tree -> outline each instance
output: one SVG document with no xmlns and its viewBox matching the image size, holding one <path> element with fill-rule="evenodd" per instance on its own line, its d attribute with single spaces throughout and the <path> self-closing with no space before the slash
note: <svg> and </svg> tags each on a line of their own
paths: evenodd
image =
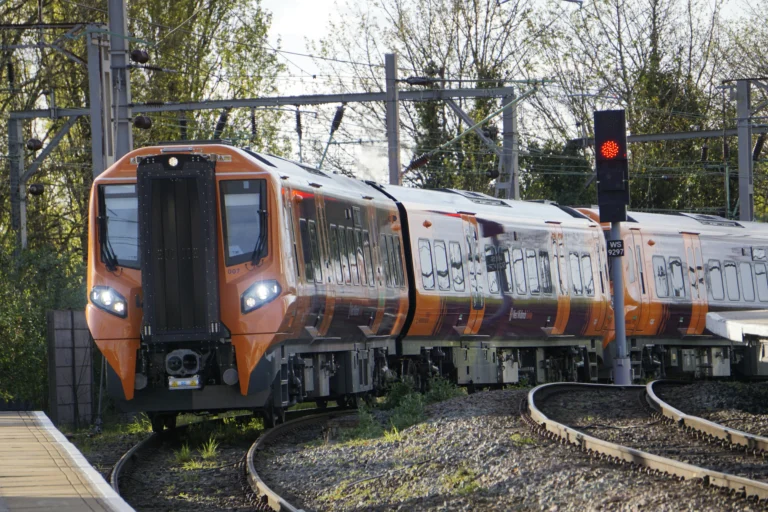
<svg viewBox="0 0 768 512">
<path fill-rule="evenodd" d="M 597 203 L 596 187 L 591 166 L 575 142 L 563 146 L 554 141 L 548 140 L 540 147 L 538 143 L 532 143 L 528 148 L 528 152 L 520 159 L 521 177 L 521 196 L 527 200 L 550 200 L 566 206 L 589 206 Z"/>
</svg>

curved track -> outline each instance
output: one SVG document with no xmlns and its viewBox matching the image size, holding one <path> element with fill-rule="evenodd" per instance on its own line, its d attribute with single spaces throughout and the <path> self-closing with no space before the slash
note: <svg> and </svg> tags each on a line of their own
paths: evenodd
<svg viewBox="0 0 768 512">
<path fill-rule="evenodd" d="M 262 506 L 268 507 L 276 511 L 298 512 L 300 509 L 290 503 L 267 485 L 258 473 L 255 466 L 255 457 L 269 445 L 279 438 L 297 430 L 311 426 L 343 415 L 356 414 L 356 411 L 332 411 L 308 416 L 286 422 L 267 431 L 255 441 L 248 451 L 246 469 L 246 475 L 251 488 Z"/>
<path fill-rule="evenodd" d="M 768 483 L 758 481 L 708 469 L 665 457 L 656 455 L 591 436 L 547 417 L 537 406 L 537 400 L 540 403 L 550 396 L 559 392 L 584 390 L 595 391 L 601 389 L 629 389 L 643 391 L 643 386 L 619 386 L 591 384 L 555 383 L 535 387 L 528 395 L 526 416 L 530 425 L 541 434 L 576 446 L 582 450 L 610 458 L 620 463 L 627 463 L 649 471 L 673 475 L 682 479 L 698 479 L 707 484 L 724 488 L 732 492 L 739 493 L 762 500 L 768 500 Z M 675 410 L 678 415 L 683 413 Z M 666 412 L 673 414 L 670 409 Z"/>
</svg>

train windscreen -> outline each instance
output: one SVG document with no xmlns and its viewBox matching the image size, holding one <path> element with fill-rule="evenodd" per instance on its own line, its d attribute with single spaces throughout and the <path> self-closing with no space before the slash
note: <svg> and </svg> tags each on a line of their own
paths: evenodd
<svg viewBox="0 0 768 512">
<path fill-rule="evenodd" d="M 138 199 L 135 184 L 126 184 L 124 185 L 112 185 L 102 186 L 100 190 L 100 215 L 99 220 L 103 227 L 100 241 L 102 245 L 102 259 L 113 259 L 112 264 L 138 269 L 140 265 L 140 257 L 138 233 Z"/>
</svg>

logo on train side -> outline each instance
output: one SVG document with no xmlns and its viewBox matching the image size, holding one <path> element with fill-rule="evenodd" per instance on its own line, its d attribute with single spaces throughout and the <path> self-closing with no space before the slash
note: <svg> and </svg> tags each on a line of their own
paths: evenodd
<svg viewBox="0 0 768 512">
<path fill-rule="evenodd" d="M 519 309 L 517 310 L 513 307 L 510 311 L 509 317 L 509 321 L 516 320 L 531 320 L 533 316 L 532 312 L 528 310 L 523 310 Z"/>
</svg>

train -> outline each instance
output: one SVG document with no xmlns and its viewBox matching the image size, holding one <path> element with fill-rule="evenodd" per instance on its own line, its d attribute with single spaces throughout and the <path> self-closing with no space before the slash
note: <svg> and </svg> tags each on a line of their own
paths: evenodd
<svg viewBox="0 0 768 512">
<path fill-rule="evenodd" d="M 90 196 L 86 319 L 94 341 L 106 360 L 107 391 L 121 410 L 147 412 L 155 430 L 174 427 L 177 413 L 247 409 L 262 415 L 269 426 L 283 419 L 287 408 L 307 400 L 325 408 L 329 401 L 351 405 L 386 388 L 396 378 L 424 388 L 431 377 L 440 376 L 470 388 L 553 381 L 610 381 L 615 345 L 605 226 L 595 208 L 571 208 L 546 201 L 514 201 L 463 190 L 422 190 L 361 180 L 222 142 L 184 141 L 137 149 L 127 154 L 95 179 Z M 634 377 L 667 376 L 729 377 L 753 369 L 754 349 L 708 335 L 704 324 L 707 311 L 759 309 L 768 305 L 768 226 L 697 214 L 666 215 L 630 212 L 621 232 L 627 250 L 623 262 L 626 328 Z"/>
</svg>

